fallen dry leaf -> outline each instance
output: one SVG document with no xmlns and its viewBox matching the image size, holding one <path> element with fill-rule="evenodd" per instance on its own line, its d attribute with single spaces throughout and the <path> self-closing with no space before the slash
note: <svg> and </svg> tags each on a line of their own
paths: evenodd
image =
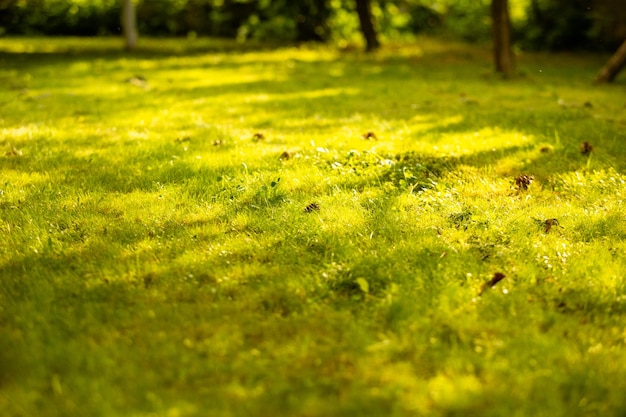
<svg viewBox="0 0 626 417">
<path fill-rule="evenodd" d="M 304 212 L 309 213 L 313 212 L 314 211 L 319 211 L 320 209 L 319 203 L 318 205 L 316 202 L 309 204 L 305 207 Z"/>
<path fill-rule="evenodd" d="M 483 284 L 479 293 L 480 296 L 487 288 L 490 288 L 494 286 L 499 282 L 506 277 L 506 275 L 500 272 L 496 272 L 492 278 L 488 281 Z"/>
<path fill-rule="evenodd" d="M 523 174 L 525 175 L 520 175 L 516 177 L 514 181 L 516 186 L 519 190 L 528 190 L 528 188 L 533 181 L 535 176 Z"/>
<path fill-rule="evenodd" d="M 593 150 L 593 146 L 588 142 L 586 141 L 582 143 L 580 147 L 581 153 L 584 155 L 589 155 Z"/>
</svg>

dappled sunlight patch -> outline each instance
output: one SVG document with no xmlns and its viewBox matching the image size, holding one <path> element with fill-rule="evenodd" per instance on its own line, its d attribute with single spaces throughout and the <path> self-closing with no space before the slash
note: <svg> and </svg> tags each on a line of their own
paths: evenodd
<svg viewBox="0 0 626 417">
<path fill-rule="evenodd" d="M 427 414 L 432 412 L 431 402 L 428 398 L 428 384 L 422 377 L 415 372 L 414 364 L 407 362 L 389 362 L 376 358 L 369 359 L 379 366 L 373 366 L 369 363 L 365 368 L 364 375 L 367 382 L 370 395 L 385 398 L 389 396 L 394 396 L 393 401 L 397 401 L 399 408 L 411 412 L 417 412 Z M 391 393 L 388 387 L 394 387 L 394 391 Z M 379 370 L 374 372 L 368 370 L 373 369 Z"/>
<path fill-rule="evenodd" d="M 582 191 L 590 191 L 594 194 L 608 195 L 617 199 L 623 198 L 626 194 L 626 176 L 616 171 L 611 167 L 607 170 L 602 170 L 589 172 L 577 171 L 562 174 L 555 176 L 551 182 L 556 191 L 560 192 L 564 196 L 581 196 L 587 194 Z"/>
<path fill-rule="evenodd" d="M 333 61 L 339 57 L 338 52 L 328 48 L 317 48 L 311 45 L 304 45 L 300 47 L 293 47 L 279 48 L 268 54 L 264 52 L 249 52 L 245 54 L 232 54 L 227 56 L 226 61 L 239 64 L 245 64 L 262 62 L 271 63 L 296 62 L 313 63 Z"/>
<path fill-rule="evenodd" d="M 14 197 L 19 197 L 19 194 L 23 194 L 30 190 L 43 186 L 49 183 L 50 177 L 48 173 L 36 172 L 27 173 L 22 170 L 17 170 L 4 168 L 2 171 L 2 183 L 0 183 L 0 189 L 2 192 L 0 195 L 0 201 Z"/>
<path fill-rule="evenodd" d="M 135 130 L 130 130 L 126 132 L 125 133 L 128 139 L 133 140 L 148 140 L 154 134 L 146 129 L 133 129 Z M 140 121 L 140 125 L 144 124 L 144 122 Z"/>
<path fill-rule="evenodd" d="M 429 134 L 429 131 L 443 128 L 461 123 L 464 119 L 464 115 L 458 115 L 447 117 L 442 117 L 438 115 L 429 115 L 417 114 L 405 122 L 405 129 L 403 129 L 403 134 L 417 136 L 418 140 L 422 134 Z"/>
<path fill-rule="evenodd" d="M 511 182 L 509 178 L 495 175 L 495 172 L 489 172 L 489 169 L 485 169 L 470 165 L 460 164 L 443 178 L 452 183 L 456 192 L 469 197 L 479 197 L 484 198 L 503 197 L 511 194 Z"/>
<path fill-rule="evenodd" d="M 179 203 L 180 195 L 175 187 L 166 188 L 162 186 L 154 192 L 134 191 L 127 193 L 115 193 L 97 203 L 99 210 L 104 213 L 115 213 L 125 221 L 136 223 L 150 229 L 153 235 L 161 235 L 161 231 L 179 228 L 184 231 L 191 227 L 198 228 L 217 220 L 224 214 L 224 207 L 218 203 L 201 207 Z"/>
<path fill-rule="evenodd" d="M 320 131 L 330 130 L 332 128 L 336 129 L 341 126 L 341 122 L 336 120 L 330 119 L 323 115 L 316 113 L 303 120 L 301 117 L 295 117 L 287 118 L 283 121 L 284 129 L 299 135 L 305 140 L 310 138 L 312 134 L 316 135 L 320 133 Z"/>
<path fill-rule="evenodd" d="M 403 193 L 396 198 L 394 202 L 393 209 L 401 212 L 418 213 L 422 210 L 419 199 L 415 194 L 411 193 Z"/>
<path fill-rule="evenodd" d="M 331 179 L 326 175 L 318 170 L 311 169 L 310 162 L 307 157 L 298 155 L 288 162 L 288 167 L 284 171 L 280 173 L 280 182 L 273 187 L 270 185 L 278 178 L 277 176 L 269 181 L 269 188 L 281 188 L 269 193 L 274 197 L 282 196 L 285 200 L 293 199 L 314 198 L 330 187 L 332 183 Z"/>
<path fill-rule="evenodd" d="M 118 79 L 102 79 L 102 77 L 93 77 L 93 83 L 82 83 L 79 81 L 70 80 L 54 89 L 46 89 L 48 95 L 56 95 L 58 99 L 64 99 L 69 101 L 74 106 L 73 99 L 89 101 L 89 104 L 96 108 L 84 108 L 75 112 L 74 114 L 81 112 L 88 114 L 97 109 L 100 104 L 99 100 L 105 99 L 112 100 L 121 100 L 125 97 L 136 95 L 144 94 L 149 87 L 142 89 L 136 88 L 132 90 Z M 107 108 L 105 111 L 111 111 Z"/>
<path fill-rule="evenodd" d="M 515 149 L 525 147 L 533 143 L 534 138 L 523 133 L 511 131 L 504 131 L 497 128 L 487 127 L 476 131 L 464 133 L 449 133 L 443 134 L 437 141 L 436 148 L 445 154 L 453 156 L 464 156 L 482 153 L 504 151 L 508 149 Z"/>
<path fill-rule="evenodd" d="M 234 232 L 245 232 L 250 224 L 250 213 L 246 213 L 240 212 L 235 214 L 229 220 L 230 230 Z"/>
<path fill-rule="evenodd" d="M 327 233 L 339 236 L 362 234 L 366 232 L 367 217 L 366 213 L 359 204 L 358 198 L 347 193 L 340 192 L 331 197 L 320 199 L 320 212 L 319 217 L 321 230 Z"/>
<path fill-rule="evenodd" d="M 29 123 L 31 124 L 20 125 L 16 127 L 5 127 L 0 129 L 0 136 L 4 143 L 24 145 L 25 141 L 34 140 L 42 140 L 40 139 L 48 140 L 59 137 L 60 133 L 57 128 L 41 123 Z"/>
<path fill-rule="evenodd" d="M 572 217 L 569 222 L 574 230 L 571 234 L 576 238 L 586 242 L 592 242 L 597 239 L 622 239 L 626 238 L 626 220 L 623 215 L 624 210 L 621 204 L 617 206 L 614 205 L 581 210 L 577 218 L 573 218 L 573 213 L 568 216 Z"/>
<path fill-rule="evenodd" d="M 428 381 L 428 390 L 430 399 L 434 402 L 434 408 L 453 409 L 467 409 L 482 402 L 483 400 L 481 395 L 484 389 L 483 382 L 478 379 L 475 375 L 468 374 L 464 375 L 451 375 L 439 374 Z"/>
<path fill-rule="evenodd" d="M 234 100 L 242 96 L 229 93 L 229 87 L 248 88 L 252 90 L 256 89 L 256 84 L 267 82 L 282 82 L 285 78 L 269 71 L 260 72 L 252 68 L 242 68 L 240 72 L 228 71 L 220 71 L 213 69 L 201 69 L 193 70 L 192 66 L 190 71 L 186 71 L 185 78 L 180 79 L 176 73 L 172 73 L 170 79 L 161 80 L 161 89 L 166 91 L 171 90 L 178 90 L 182 87 L 192 93 L 212 92 L 211 97 L 205 97 L 208 103 L 215 100 L 215 95 L 220 96 Z"/>
<path fill-rule="evenodd" d="M 311 99 L 342 96 L 349 95 L 355 95 L 359 94 L 360 90 L 353 88 L 329 88 L 317 90 L 307 91 L 293 93 L 273 94 L 269 93 L 253 95 L 247 94 L 241 96 L 241 97 L 245 103 L 267 102 L 286 101 L 305 99 Z"/>
<path fill-rule="evenodd" d="M 624 274 L 626 270 L 626 264 L 617 258 L 625 253 L 623 245 L 615 245 L 609 252 L 602 245 L 595 242 L 575 242 L 562 240 L 547 242 L 541 245 L 537 245 L 537 256 L 535 260 L 545 271 L 540 280 L 536 281 L 536 292 L 538 296 L 545 297 L 549 288 L 558 288 L 558 295 L 553 294 L 548 298 L 558 306 L 561 311 L 570 313 L 613 312 L 620 314 L 626 311 L 626 306 Z M 580 265 L 579 259 L 589 259 L 585 266 Z"/>
<path fill-rule="evenodd" d="M 512 154 L 499 159 L 496 163 L 494 168 L 499 174 L 504 175 L 511 175 L 517 173 L 525 169 L 523 168 L 528 165 L 529 161 L 522 159 L 524 155 L 516 154 Z"/>
</svg>

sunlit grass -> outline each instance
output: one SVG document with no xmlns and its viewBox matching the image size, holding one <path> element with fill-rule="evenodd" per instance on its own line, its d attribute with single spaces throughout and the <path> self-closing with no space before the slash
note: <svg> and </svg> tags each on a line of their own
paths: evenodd
<svg viewBox="0 0 626 417">
<path fill-rule="evenodd" d="M 520 76 L 506 81 L 492 73 L 488 50 L 424 38 L 412 45 L 391 45 L 374 56 L 317 46 L 269 48 L 210 40 L 144 39 L 136 55 L 124 53 L 116 39 L 0 39 L 0 415 L 279 416 L 621 415 L 625 412 L 626 270 L 624 83 L 597 87 L 590 83 L 605 57 L 520 55 Z M 594 146 L 590 154 L 580 153 L 584 141 Z M 517 177 L 533 176 L 527 185 Z M 506 277 L 493 285 L 497 272 Z"/>
</svg>

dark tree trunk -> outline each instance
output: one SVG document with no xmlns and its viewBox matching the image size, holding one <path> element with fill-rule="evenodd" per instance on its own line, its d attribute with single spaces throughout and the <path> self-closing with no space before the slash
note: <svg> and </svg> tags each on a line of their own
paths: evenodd
<svg viewBox="0 0 626 417">
<path fill-rule="evenodd" d="M 378 49 L 380 45 L 374 25 L 371 10 L 371 5 L 370 0 L 356 0 L 356 7 L 359 18 L 361 30 L 366 42 L 366 50 L 369 52 Z"/>
<path fill-rule="evenodd" d="M 626 64 L 626 39 L 615 53 L 604 66 L 599 73 L 596 78 L 596 82 L 599 83 L 612 82 L 619 72 L 623 69 Z"/>
<path fill-rule="evenodd" d="M 125 40 L 125 45 L 127 50 L 133 50 L 136 46 L 138 35 L 136 27 L 136 13 L 134 5 L 132 0 L 123 0 L 122 5 L 122 25 L 123 33 Z"/>
<path fill-rule="evenodd" d="M 508 2 L 508 0 L 492 0 L 491 5 L 491 11 L 493 35 L 494 60 L 496 71 L 507 75 L 514 72 L 514 61 L 511 46 L 511 29 Z"/>
</svg>

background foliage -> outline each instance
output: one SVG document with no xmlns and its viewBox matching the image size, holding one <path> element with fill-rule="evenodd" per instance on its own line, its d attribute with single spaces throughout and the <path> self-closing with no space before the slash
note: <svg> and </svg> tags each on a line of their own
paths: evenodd
<svg viewBox="0 0 626 417">
<path fill-rule="evenodd" d="M 289 41 L 330 41 L 352 42 L 359 39 L 358 24 L 353 0 L 140 0 L 136 2 L 140 33 L 144 35 L 169 36 L 213 36 L 233 38 L 243 41 L 250 39 Z M 510 0 L 518 46 L 529 49 L 572 50 L 612 49 L 626 37 L 626 10 L 623 6 L 623 0 Z M 380 0 L 372 2 L 373 14 L 383 39 L 407 37 L 424 32 L 450 36 L 476 42 L 486 41 L 490 38 L 489 0 Z M 120 0 L 0 0 L 0 34 L 23 35 L 67 35 L 82 36 L 115 35 L 120 33 Z"/>
</svg>

